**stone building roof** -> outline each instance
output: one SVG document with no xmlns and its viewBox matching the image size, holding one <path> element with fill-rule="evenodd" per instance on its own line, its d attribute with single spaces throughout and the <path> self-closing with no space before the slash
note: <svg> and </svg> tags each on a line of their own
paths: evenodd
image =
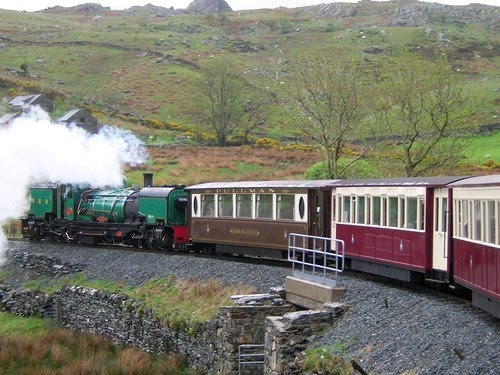
<svg viewBox="0 0 500 375">
<path fill-rule="evenodd" d="M 52 113 L 53 107 L 53 103 L 42 94 L 30 94 L 32 95 L 16 96 L 8 103 L 11 109 L 14 109 L 23 111 L 30 107 L 38 105 L 45 110 Z"/>
<path fill-rule="evenodd" d="M 84 129 L 89 132 L 94 134 L 98 132 L 99 128 L 99 125 L 97 120 L 88 110 L 80 108 L 76 108 L 69 111 L 57 120 L 58 123 L 64 123 L 68 125 L 73 124 Z"/>
<path fill-rule="evenodd" d="M 13 112 L 11 113 L 7 113 L 0 117 L 0 126 L 2 125 L 6 125 L 10 123 L 16 118 L 20 116 L 21 114 L 21 112 Z"/>
</svg>

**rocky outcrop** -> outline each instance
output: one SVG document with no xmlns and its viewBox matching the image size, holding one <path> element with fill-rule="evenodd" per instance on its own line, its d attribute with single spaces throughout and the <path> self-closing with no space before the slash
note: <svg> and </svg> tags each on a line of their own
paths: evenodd
<svg viewBox="0 0 500 375">
<path fill-rule="evenodd" d="M 458 6 L 409 0 L 407 1 L 394 1 L 381 3 L 368 1 L 363 1 L 356 3 L 333 3 L 317 5 L 304 8 L 307 13 L 322 17 L 337 19 L 356 17 L 379 17 L 386 20 L 386 26 L 421 26 L 436 23 L 447 22 L 474 23 L 487 26 L 495 30 L 500 27 L 500 16 L 499 7 L 477 4 L 470 4 L 466 6 Z"/>
<path fill-rule="evenodd" d="M 47 8 L 41 12 L 77 12 L 89 14 L 93 14 L 97 13 L 110 11 L 112 9 L 109 7 L 104 7 L 97 3 L 86 3 L 70 7 L 56 6 Z"/>
<path fill-rule="evenodd" d="M 225 0 L 193 0 L 188 6 L 187 10 L 193 12 L 205 14 L 210 13 L 231 12 L 232 9 Z"/>
<path fill-rule="evenodd" d="M 495 30 L 500 29 L 500 16 L 499 7 L 473 3 L 465 6 L 459 6 L 425 2 L 413 0 L 396 0 L 385 2 L 373 2 L 369 0 L 364 0 L 357 3 L 331 2 L 325 2 L 318 5 L 308 6 L 300 8 L 306 13 L 318 17 L 336 19 L 342 19 L 356 17 L 375 17 L 383 21 L 383 26 L 423 26 L 431 24 L 448 22 L 465 23 L 473 23 L 483 25 Z M 186 10 L 180 9 L 166 8 L 149 4 L 144 6 L 136 6 L 129 8 L 127 12 L 145 12 L 151 16 L 162 17 L 175 14 L 196 13 L 201 14 L 229 12 L 233 10 L 225 0 L 194 0 L 188 6 Z M 72 7 L 65 7 L 57 6 L 48 8 L 42 12 L 77 12 L 89 14 L 106 13 L 112 9 L 93 3 L 87 3 Z"/>
</svg>

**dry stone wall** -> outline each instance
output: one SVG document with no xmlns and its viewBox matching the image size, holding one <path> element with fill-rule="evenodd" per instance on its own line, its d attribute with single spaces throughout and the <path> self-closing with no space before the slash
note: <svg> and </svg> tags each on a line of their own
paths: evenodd
<svg viewBox="0 0 500 375">
<path fill-rule="evenodd" d="M 307 347 L 313 335 L 332 324 L 333 320 L 343 312 L 344 306 L 335 304 L 318 311 L 297 311 L 296 307 L 286 302 L 284 288 L 273 288 L 269 294 L 247 295 L 236 298 L 233 306 L 221 307 L 217 316 L 208 322 L 176 328 L 166 327 L 153 311 L 137 301 L 126 296 L 78 286 L 67 286 L 49 296 L 43 292 L 26 289 L 12 290 L 9 286 L 0 284 L 0 310 L 23 316 L 35 316 L 52 319 L 62 326 L 73 330 L 101 335 L 109 338 L 116 344 L 135 346 L 147 352 L 159 355 L 174 352 L 184 357 L 189 365 L 203 373 L 232 374 L 251 374 L 262 373 L 275 375 L 299 373 L 300 365 L 297 361 L 297 355 Z M 23 253 L 17 260 L 21 267 L 29 269 L 33 275 L 50 273 L 56 275 L 79 271 L 78 266 L 74 269 L 56 259 L 40 259 Z M 263 363 L 243 366 L 239 360 L 239 350 L 242 345 L 258 346 L 253 351 L 259 355 Z"/>
<path fill-rule="evenodd" d="M 220 374 L 237 374 L 239 370 L 238 349 L 241 344 L 264 344 L 266 331 L 266 316 L 279 316 L 295 310 L 294 306 L 285 303 L 279 294 L 271 294 L 255 296 L 246 296 L 236 301 L 234 306 L 221 307 L 219 314 L 209 322 L 188 327 L 173 329 L 164 326 L 151 309 L 146 309 L 138 302 L 125 296 L 77 286 L 68 286 L 50 296 L 38 291 L 26 290 L 11 290 L 6 286 L 0 285 L 0 310 L 23 316 L 35 316 L 54 319 L 59 324 L 69 329 L 107 336 L 116 344 L 133 345 L 149 353 L 160 354 L 174 352 L 184 357 L 189 365 L 205 373 L 214 372 Z M 241 374 L 255 374 L 256 368 L 251 366 L 243 368 Z"/>
<path fill-rule="evenodd" d="M 266 323 L 266 333 L 264 375 L 301 374 L 301 353 L 305 351 L 309 346 L 312 337 L 327 328 L 331 327 L 335 319 L 339 318 L 347 309 L 346 305 L 339 303 L 330 303 L 325 305 L 323 309 L 292 312 L 280 316 L 268 317 Z"/>
<path fill-rule="evenodd" d="M 293 305 L 285 304 L 283 300 L 277 296 L 270 295 L 270 297 L 265 297 L 257 303 L 247 304 L 243 301 L 237 302 L 235 306 L 227 307 L 222 307 L 219 314 L 220 327 L 219 342 L 221 350 L 221 356 L 217 368 L 217 374 L 255 374 L 257 370 L 256 365 L 240 366 L 239 357 L 239 349 L 240 345 L 263 345 L 265 341 L 266 328 L 265 325 L 267 316 L 280 316 L 284 314 L 296 310 Z M 254 351 L 264 354 L 264 346 L 260 349 Z M 262 364 L 260 367 L 260 373 L 262 373 Z"/>
</svg>

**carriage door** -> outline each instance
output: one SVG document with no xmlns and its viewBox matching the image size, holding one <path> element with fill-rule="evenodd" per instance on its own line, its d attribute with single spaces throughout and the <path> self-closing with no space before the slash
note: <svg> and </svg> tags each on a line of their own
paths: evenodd
<svg viewBox="0 0 500 375">
<path fill-rule="evenodd" d="M 312 196 L 310 207 L 310 224 L 309 233 L 314 236 L 324 237 L 328 237 L 329 228 L 330 206 L 330 197 L 329 193 L 318 190 L 314 190 Z"/>
<path fill-rule="evenodd" d="M 337 209 L 341 208 L 337 208 L 336 191 L 335 189 L 332 189 L 331 200 L 330 217 L 330 221 L 331 222 L 326 225 L 331 225 L 330 234 L 330 235 L 332 239 L 336 239 L 336 233 L 337 213 Z"/>
<path fill-rule="evenodd" d="M 433 269 L 447 271 L 448 245 L 447 233 L 448 231 L 448 194 L 447 189 L 435 189 L 434 196 L 434 212 L 433 223 L 434 227 L 433 232 Z"/>
</svg>

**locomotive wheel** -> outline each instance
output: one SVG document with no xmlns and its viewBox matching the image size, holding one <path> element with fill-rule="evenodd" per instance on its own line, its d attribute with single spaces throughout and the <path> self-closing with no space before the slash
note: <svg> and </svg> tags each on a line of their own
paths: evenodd
<svg viewBox="0 0 500 375">
<path fill-rule="evenodd" d="M 40 242 L 41 238 L 40 233 L 40 228 L 41 227 L 37 226 L 33 229 L 33 231 L 29 238 L 29 241 L 36 242 Z"/>
<path fill-rule="evenodd" d="M 57 242 L 58 237 L 53 233 L 51 232 L 46 235 L 46 241 L 52 243 Z"/>
<path fill-rule="evenodd" d="M 163 249 L 169 251 L 173 251 L 174 241 L 175 240 L 171 237 L 167 235 L 165 236 L 164 236 L 162 240 L 163 244 Z"/>
</svg>

